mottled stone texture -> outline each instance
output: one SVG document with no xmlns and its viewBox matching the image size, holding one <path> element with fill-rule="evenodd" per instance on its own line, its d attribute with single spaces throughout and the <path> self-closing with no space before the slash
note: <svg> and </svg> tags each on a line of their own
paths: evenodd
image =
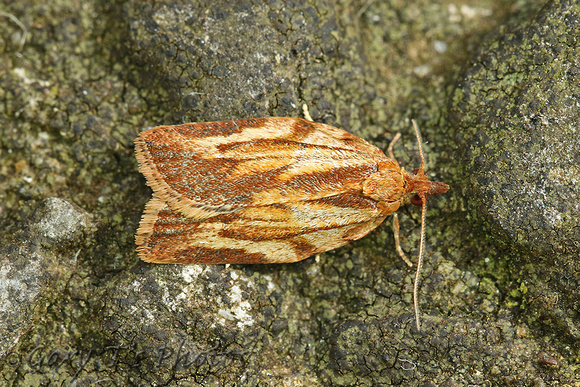
<svg viewBox="0 0 580 387">
<path fill-rule="evenodd" d="M 507 256 L 515 281 L 519 283 L 521 320 L 548 333 L 550 342 L 556 343 L 578 361 L 580 353 L 580 196 L 580 5 L 577 1 L 554 1 L 547 4 L 536 18 L 527 23 L 498 31 L 479 49 L 473 63 L 460 79 L 454 94 L 450 122 L 455 128 L 466 183 L 463 189 L 471 214 L 488 233 Z"/>
<path fill-rule="evenodd" d="M 484 218 L 492 231 L 507 244 L 514 246 L 527 254 L 552 259 L 556 257 L 578 257 L 580 253 L 580 26 L 579 19 L 580 5 L 573 1 L 551 2 L 537 18 L 523 26 L 498 34 L 480 48 L 473 64 L 460 80 L 454 96 L 452 115 L 456 129 L 456 139 L 461 151 L 465 175 L 469 182 L 463 189 L 471 207 L 478 217 Z"/>
</svg>

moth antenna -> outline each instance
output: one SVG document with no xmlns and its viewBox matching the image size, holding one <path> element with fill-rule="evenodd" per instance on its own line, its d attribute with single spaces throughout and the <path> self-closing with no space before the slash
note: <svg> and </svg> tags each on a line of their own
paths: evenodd
<svg viewBox="0 0 580 387">
<path fill-rule="evenodd" d="M 420 322 L 418 300 L 418 290 L 420 279 L 420 272 L 422 268 L 423 255 L 425 240 L 425 224 L 426 214 L 425 216 L 426 208 L 426 195 L 423 193 L 417 193 L 421 197 L 422 203 L 421 225 L 420 238 L 420 242 L 416 273 L 414 281 L 413 296 L 414 308 L 416 323 L 417 330 L 420 331 Z"/>
<path fill-rule="evenodd" d="M 422 146 L 422 138 L 419 130 L 415 120 L 413 118 L 412 120 L 412 124 L 414 128 L 416 136 L 418 143 L 419 152 L 421 160 L 421 165 L 417 173 L 417 174 L 421 174 L 424 173 L 425 167 L 425 163 Z"/>
</svg>

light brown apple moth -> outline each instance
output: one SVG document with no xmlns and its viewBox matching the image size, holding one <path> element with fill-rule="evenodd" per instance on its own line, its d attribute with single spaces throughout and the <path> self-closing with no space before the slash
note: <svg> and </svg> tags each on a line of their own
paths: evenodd
<svg viewBox="0 0 580 387">
<path fill-rule="evenodd" d="M 411 202 L 423 207 L 422 224 L 425 220 L 425 205 L 427 196 L 447 192 L 449 185 L 430 181 L 425 173 L 423 156 L 421 151 L 421 167 L 410 173 L 401 168 L 389 149 L 390 159 L 379 149 L 363 139 L 337 128 L 296 118 L 271 117 L 206 123 L 190 123 L 172 126 L 160 126 L 142 132 L 134 142 L 140 169 L 154 193 L 146 207 L 136 237 L 137 251 L 144 261 L 156 263 L 196 264 L 243 264 L 296 262 L 315 254 L 336 248 L 366 235 L 403 204 Z M 424 227 L 422 225 L 418 269 L 420 269 L 424 243 Z M 414 297 L 418 323 L 418 312 L 415 287 Z M 421 150 L 420 134 L 415 127 Z M 420 278 L 417 271 L 415 286 Z"/>
</svg>

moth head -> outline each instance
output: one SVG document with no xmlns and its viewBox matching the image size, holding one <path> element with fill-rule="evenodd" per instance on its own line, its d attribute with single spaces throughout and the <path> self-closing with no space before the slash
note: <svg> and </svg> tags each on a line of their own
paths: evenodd
<svg viewBox="0 0 580 387">
<path fill-rule="evenodd" d="M 406 173 L 405 178 L 408 183 L 405 198 L 405 203 L 410 203 L 417 206 L 424 206 L 428 196 L 447 192 L 449 188 L 447 184 L 439 182 L 434 182 L 430 181 L 425 172 L 425 162 L 423 152 L 421 135 L 415 121 L 411 120 L 413 125 L 417 139 L 421 161 L 421 165 L 420 168 L 413 170 L 410 174 Z"/>
<path fill-rule="evenodd" d="M 408 181 L 407 188 L 406 202 L 417 206 L 421 206 L 428 196 L 447 192 L 449 188 L 449 185 L 439 182 L 430 181 L 424 171 L 424 162 L 422 158 L 422 164 L 421 168 L 416 169 L 405 176 L 407 181 Z"/>
</svg>

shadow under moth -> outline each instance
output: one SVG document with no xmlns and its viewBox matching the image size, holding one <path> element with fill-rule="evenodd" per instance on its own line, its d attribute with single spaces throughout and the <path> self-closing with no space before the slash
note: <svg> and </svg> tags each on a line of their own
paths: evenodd
<svg viewBox="0 0 580 387">
<path fill-rule="evenodd" d="M 417 272 L 415 277 L 414 300 L 417 328 L 419 324 L 417 292 L 425 239 L 425 207 L 427 196 L 447 192 L 449 185 L 430 181 L 425 173 L 420 134 L 414 122 L 421 158 L 421 167 L 411 172 L 405 171 L 394 158 L 392 148 L 399 135 L 395 137 L 388 150 L 390 159 L 379 149 L 363 139 L 338 128 L 297 118 L 270 117 L 205 123 L 190 123 L 172 126 L 158 126 L 142 132 L 135 140 L 136 154 L 140 171 L 153 191 L 153 196 L 146 206 L 136 237 L 137 251 L 143 261 L 155 263 L 196 264 L 255 264 L 296 262 L 315 254 L 331 250 L 363 237 L 404 204 L 411 203 L 422 206 L 422 223 Z M 395 229 L 397 250 L 404 257 Z"/>
</svg>

